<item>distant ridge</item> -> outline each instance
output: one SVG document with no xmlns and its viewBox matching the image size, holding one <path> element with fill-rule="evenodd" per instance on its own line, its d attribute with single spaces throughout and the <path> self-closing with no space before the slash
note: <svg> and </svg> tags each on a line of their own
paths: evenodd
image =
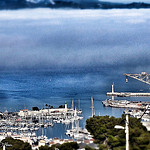
<svg viewBox="0 0 150 150">
<path fill-rule="evenodd" d="M 141 8 L 150 8 L 150 3 L 139 2 L 127 3 L 115 3 L 102 1 L 96 0 L 0 0 L 0 9 L 13 9 L 30 8 L 39 8 L 37 7 L 44 8 L 68 8 L 85 9 L 109 9 L 118 8 L 122 9 Z"/>
</svg>

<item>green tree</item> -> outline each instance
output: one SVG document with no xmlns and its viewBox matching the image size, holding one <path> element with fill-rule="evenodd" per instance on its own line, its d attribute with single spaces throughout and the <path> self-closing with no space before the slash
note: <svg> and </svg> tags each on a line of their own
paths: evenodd
<svg viewBox="0 0 150 150">
<path fill-rule="evenodd" d="M 43 146 L 39 147 L 39 150 L 50 150 L 50 146 L 49 148 L 46 144 L 46 146 Z"/>
<path fill-rule="evenodd" d="M 72 142 L 68 143 L 65 143 L 59 146 L 58 147 L 59 150 L 77 150 L 79 148 L 79 144 L 78 146 L 77 142 Z"/>
<path fill-rule="evenodd" d="M 102 149 L 110 149 L 108 148 L 115 150 L 124 150 L 125 148 L 125 131 L 123 130 L 119 130 L 114 128 L 115 125 L 118 125 L 125 126 L 125 115 L 121 115 L 123 116 L 120 118 L 111 117 L 107 116 L 94 116 L 93 118 L 87 119 L 86 123 L 86 127 L 89 132 L 94 136 L 95 142 L 100 144 L 99 148 Z M 150 134 L 147 130 L 142 124 L 139 119 L 129 117 L 129 128 L 130 146 L 130 150 L 139 149 L 148 150 L 150 146 Z"/>
<path fill-rule="evenodd" d="M 60 150 L 76 150 L 80 147 L 79 146 L 76 142 L 72 142 L 68 143 L 65 143 L 60 145 L 56 144 L 52 145 L 51 147 L 45 146 L 43 146 L 39 147 L 39 150 L 55 150 L 55 148 L 58 148 Z"/>
<path fill-rule="evenodd" d="M 31 150 L 31 145 L 29 143 L 21 141 L 21 140 L 14 139 L 10 137 L 8 137 L 6 138 L 0 142 L 2 143 L 6 143 L 12 146 L 8 146 L 7 149 L 8 150 Z"/>
<path fill-rule="evenodd" d="M 83 148 L 85 148 L 85 150 L 96 150 L 92 148 L 91 147 L 87 145 Z"/>
</svg>

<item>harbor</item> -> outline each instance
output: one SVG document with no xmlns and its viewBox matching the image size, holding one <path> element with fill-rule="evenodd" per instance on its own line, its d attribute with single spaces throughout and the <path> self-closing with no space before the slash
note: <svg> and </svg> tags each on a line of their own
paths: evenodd
<svg viewBox="0 0 150 150">
<path fill-rule="evenodd" d="M 146 110 L 147 105 L 150 105 L 149 101 L 146 102 L 142 100 L 142 101 L 137 97 L 138 101 L 130 100 L 128 98 L 124 99 L 124 97 L 117 97 L 114 101 L 114 97 L 111 99 L 107 99 L 103 101 L 99 101 L 99 99 L 92 96 L 85 100 L 87 101 L 77 99 L 75 100 L 69 100 L 62 103 L 58 103 L 57 106 L 50 106 L 49 103 L 41 105 L 45 106 L 41 108 L 37 106 L 31 107 L 32 109 L 23 108 L 18 111 L 13 111 L 11 112 L 7 111 L 1 112 L 0 116 L 1 116 L 0 124 L 1 140 L 7 137 L 12 137 L 15 139 L 19 139 L 28 142 L 32 145 L 32 149 L 36 149 L 42 146 L 46 145 L 51 146 L 58 143 L 62 144 L 66 142 L 71 142 L 75 141 L 79 144 L 89 145 L 94 145 L 94 140 L 92 135 L 85 129 L 85 125 L 82 126 L 83 121 L 85 123 L 86 119 L 92 117 L 96 115 L 100 115 L 102 116 L 108 114 L 109 116 L 113 112 L 115 113 L 115 117 L 118 115 L 122 115 L 124 109 L 128 109 L 130 114 L 132 110 L 136 110 L 132 112 L 141 112 L 138 117 Z M 150 116 L 148 112 L 142 118 L 142 122 L 147 128 L 149 131 L 149 118 L 146 116 Z M 114 83 L 112 86 L 112 92 L 114 92 Z M 66 136 L 60 136 L 63 132 Z M 136 116 L 132 113 L 131 116 L 135 117 Z M 56 136 L 52 135 L 56 131 Z M 54 102 L 50 104 L 54 104 L 56 102 L 52 101 Z M 103 96 L 106 97 L 106 95 Z M 81 101 L 81 106 L 80 104 Z M 85 104 L 86 101 L 86 106 Z"/>
<path fill-rule="evenodd" d="M 115 92 L 114 87 L 114 82 L 112 85 L 112 91 L 106 93 L 107 96 L 111 96 L 113 98 L 104 100 L 103 99 L 102 103 L 104 107 L 120 108 L 124 108 L 126 113 L 130 114 L 130 116 L 135 117 L 138 119 L 140 119 L 142 123 L 147 129 L 149 132 L 150 130 L 150 101 L 142 101 L 130 100 L 126 99 L 115 100 L 115 97 L 149 97 L 150 95 L 150 93 L 146 92 L 148 93 L 138 92 L 140 93 L 128 92 Z M 150 74 L 148 74 L 145 72 L 141 72 L 141 74 L 124 74 L 126 77 L 126 83 L 128 83 L 128 77 L 132 78 L 147 84 L 150 85 L 150 80 L 149 78 Z"/>
<path fill-rule="evenodd" d="M 57 108 L 49 107 L 42 109 L 37 108 L 39 107 L 32 107 L 32 110 L 25 109 L 18 112 L 11 112 L 5 111 L 4 113 L 0 113 L 1 118 L 0 121 L 0 141 L 1 141 L 7 137 L 11 137 L 14 139 L 18 139 L 29 143 L 32 147 L 32 149 L 37 149 L 41 146 L 45 146 L 46 145 L 51 146 L 54 144 L 61 144 L 71 142 L 76 142 L 80 145 L 87 145 L 91 146 L 93 145 L 97 146 L 93 143 L 94 141 L 93 137 L 85 128 L 81 128 L 79 125 L 79 121 L 83 119 L 82 115 L 82 111 L 77 109 L 74 105 L 73 100 L 72 101 L 72 107 L 68 108 L 67 104 L 65 101 L 65 105 L 61 105 Z M 67 138 L 60 139 L 56 137 L 54 138 L 48 138 L 44 133 L 44 129 L 45 131 L 49 128 L 53 128 L 56 124 L 63 124 L 67 126 L 71 124 L 71 128 L 66 130 L 65 134 L 69 137 Z M 39 137 L 36 133 L 41 129 L 42 133 Z"/>
<path fill-rule="evenodd" d="M 64 108 L 50 108 L 40 109 L 36 107 L 33 107 L 32 110 L 25 109 L 18 112 L 11 112 L 5 111 L 4 113 L 0 113 L 1 118 L 0 123 L 0 130 L 7 131 L 30 131 L 30 132 L 38 130 L 41 128 L 53 127 L 55 123 L 68 124 L 74 123 L 76 121 L 83 119 L 81 110 L 77 110 L 75 106 L 75 108 L 69 108 L 67 107 L 67 103 L 64 103 L 66 104 L 61 106 Z"/>
<path fill-rule="evenodd" d="M 87 150 L 92 149 L 122 150 L 128 148 L 125 150 L 141 149 L 146 150 L 150 149 L 150 112 L 150 74 L 144 71 L 150 71 L 149 64 L 149 50 L 150 44 L 149 39 L 150 31 L 148 27 L 150 23 L 150 18 L 149 14 L 150 6 L 150 2 L 146 0 L 139 2 L 130 1 L 126 2 L 113 2 L 113 0 L 106 1 L 92 0 L 25 0 L 0 0 L 1 14 L 0 12 L 1 30 L 0 41 L 1 45 L 0 66 L 0 149 L 7 150 L 41 150 L 45 149 L 66 150 Z M 114 81 L 116 89 L 110 88 Z M 121 126 L 120 130 L 115 127 Z M 126 79 L 122 78 L 123 73 Z"/>
</svg>

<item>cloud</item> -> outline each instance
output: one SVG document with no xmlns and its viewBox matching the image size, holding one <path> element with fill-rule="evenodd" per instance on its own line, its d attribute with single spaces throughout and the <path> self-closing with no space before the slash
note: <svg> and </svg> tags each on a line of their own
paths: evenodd
<svg viewBox="0 0 150 150">
<path fill-rule="evenodd" d="M 84 69 L 88 70 L 106 67 L 114 68 L 133 69 L 139 68 L 141 70 L 142 67 L 148 68 L 149 60 L 149 36 L 150 32 L 148 28 L 150 21 L 150 16 L 148 15 L 149 9 L 144 9 L 136 10 L 138 9 L 126 10 L 117 9 L 109 10 L 92 10 L 50 9 L 21 9 L 23 10 L 1 11 L 0 16 L 0 69 L 50 69 L 63 70 L 67 69 L 69 70 Z"/>
</svg>

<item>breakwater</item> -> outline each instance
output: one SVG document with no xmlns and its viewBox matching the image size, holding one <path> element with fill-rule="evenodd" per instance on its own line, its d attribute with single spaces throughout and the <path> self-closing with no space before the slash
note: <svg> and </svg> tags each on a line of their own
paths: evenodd
<svg viewBox="0 0 150 150">
<path fill-rule="evenodd" d="M 146 96 L 150 96 L 150 93 L 138 93 L 124 92 L 107 92 L 106 96 L 107 95 L 108 96 L 112 96 L 125 97 L 132 97 L 130 96 L 137 97 Z"/>
</svg>

